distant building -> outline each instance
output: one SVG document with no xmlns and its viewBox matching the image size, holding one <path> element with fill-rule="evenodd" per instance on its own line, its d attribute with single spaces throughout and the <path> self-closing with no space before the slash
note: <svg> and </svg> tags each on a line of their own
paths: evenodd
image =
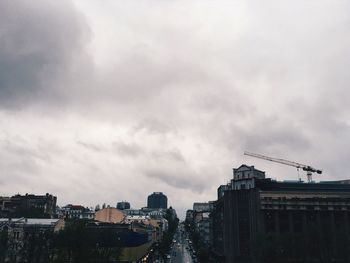
<svg viewBox="0 0 350 263">
<path fill-rule="evenodd" d="M 152 208 L 159 209 L 157 208 L 167 209 L 167 196 L 165 195 L 161 192 L 154 192 L 154 193 L 148 196 L 147 205 L 148 208 Z"/>
<path fill-rule="evenodd" d="M 213 241 L 212 251 L 219 257 L 218 262 L 240 263 L 251 262 L 261 262 L 262 257 L 268 258 L 273 256 L 279 262 L 284 258 L 288 258 L 293 262 L 319 261 L 330 262 L 346 262 L 350 255 L 349 251 L 343 248 L 344 243 L 349 242 L 350 219 L 350 186 L 346 180 L 337 182 L 307 183 L 295 181 L 288 181 L 280 182 L 265 178 L 265 173 L 256 169 L 252 166 L 241 165 L 238 169 L 234 169 L 234 177 L 230 186 L 219 195 L 219 199 L 215 202 L 214 209 L 210 216 L 212 221 Z"/>
<path fill-rule="evenodd" d="M 117 205 L 117 209 L 121 210 L 130 209 L 130 203 L 125 201 L 121 201 L 123 202 L 118 202 Z"/>
<path fill-rule="evenodd" d="M 10 217 L 17 218 L 21 217 L 42 218 L 51 218 L 55 217 L 56 213 L 56 207 L 57 197 L 47 193 L 46 195 L 35 195 L 31 194 L 21 195 L 15 195 L 11 197 L 0 197 L 0 217 L 8 218 Z"/>
<path fill-rule="evenodd" d="M 210 213 L 208 212 L 204 212 L 197 214 L 197 216 L 195 218 L 196 226 L 196 230 L 198 233 L 201 241 L 205 247 L 209 247 L 211 244 L 211 224 L 209 216 Z"/>
<path fill-rule="evenodd" d="M 119 223 L 123 221 L 125 219 L 126 215 L 123 211 L 115 208 L 109 207 L 101 209 L 100 210 L 95 212 L 95 220 L 102 222 L 111 223 Z"/>
<path fill-rule="evenodd" d="M 58 214 L 60 218 L 79 219 L 94 219 L 95 212 L 90 208 L 79 205 L 75 205 L 70 204 L 58 209 Z"/>
<path fill-rule="evenodd" d="M 193 211 L 196 212 L 210 212 L 212 210 L 213 206 L 213 202 L 202 202 L 204 203 L 195 202 L 193 205 Z"/>
<path fill-rule="evenodd" d="M 146 215 L 148 214 L 144 211 L 140 209 L 126 209 L 122 211 L 124 212 L 122 213 L 125 213 L 127 215 Z"/>
<path fill-rule="evenodd" d="M 166 213 L 166 210 L 164 209 L 159 209 L 143 208 L 141 209 L 126 209 L 121 211 L 127 215 L 132 215 L 145 216 L 149 216 L 153 218 L 157 218 L 159 219 L 164 217 Z"/>
<path fill-rule="evenodd" d="M 254 188 L 255 186 L 255 180 L 258 179 L 264 179 L 265 177 L 265 172 L 258 170 L 253 166 L 248 166 L 244 164 L 239 167 L 240 168 L 234 169 L 233 170 L 233 180 L 231 180 L 231 189 L 237 190 Z"/>
<path fill-rule="evenodd" d="M 194 211 L 192 210 L 187 210 L 186 212 L 186 216 L 185 221 L 188 222 L 192 222 L 194 218 Z"/>
<path fill-rule="evenodd" d="M 212 237 L 211 225 L 210 216 L 209 218 L 210 213 L 213 209 L 214 205 L 214 202 L 209 201 L 211 202 L 203 202 L 201 203 L 197 202 L 193 204 L 193 210 L 187 210 L 186 213 L 186 223 L 192 225 L 195 231 L 199 237 L 201 245 L 205 248 L 207 249 L 211 245 Z"/>
</svg>

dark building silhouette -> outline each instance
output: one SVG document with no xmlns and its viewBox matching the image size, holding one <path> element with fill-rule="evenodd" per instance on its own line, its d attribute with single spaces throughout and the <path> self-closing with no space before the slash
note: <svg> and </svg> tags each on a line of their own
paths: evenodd
<svg viewBox="0 0 350 263">
<path fill-rule="evenodd" d="M 119 202 L 118 201 L 117 206 L 116 208 L 120 210 L 130 209 L 130 203 L 125 201 L 121 201 L 123 202 Z"/>
<path fill-rule="evenodd" d="M 0 217 L 20 217 L 43 218 L 53 218 L 56 213 L 56 207 L 57 197 L 47 193 L 46 195 L 35 195 L 31 194 L 21 195 L 18 194 L 11 197 L 0 197 Z"/>
<path fill-rule="evenodd" d="M 348 247 L 350 240 L 350 185 L 348 181 L 339 181 L 315 183 L 305 183 L 301 181 L 286 181 L 282 182 L 264 178 L 264 174 L 257 172 L 252 172 L 255 167 L 243 166 L 234 170 L 234 178 L 222 193 L 222 187 L 218 189 L 220 191 L 219 198 L 215 203 L 211 216 L 213 224 L 213 246 L 212 251 L 218 256 L 218 262 L 242 263 L 249 262 L 265 262 L 267 258 L 272 262 L 349 262 L 350 254 Z"/>
<path fill-rule="evenodd" d="M 148 208 L 153 208 L 157 209 L 161 208 L 163 209 L 167 209 L 167 196 L 165 195 L 161 192 L 154 192 L 154 193 L 148 196 L 147 205 Z"/>
</svg>

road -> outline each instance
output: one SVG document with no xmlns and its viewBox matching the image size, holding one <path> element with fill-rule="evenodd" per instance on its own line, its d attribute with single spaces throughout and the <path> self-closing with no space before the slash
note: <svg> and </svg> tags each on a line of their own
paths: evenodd
<svg viewBox="0 0 350 263">
<path fill-rule="evenodd" d="M 184 230 L 182 226 L 180 225 L 174 237 L 173 245 L 171 250 L 169 263 L 194 263 L 196 262 L 192 259 L 188 237 Z"/>
</svg>

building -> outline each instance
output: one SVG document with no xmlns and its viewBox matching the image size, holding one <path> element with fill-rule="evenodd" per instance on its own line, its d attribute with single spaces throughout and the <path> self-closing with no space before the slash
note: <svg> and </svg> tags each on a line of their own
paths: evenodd
<svg viewBox="0 0 350 263">
<path fill-rule="evenodd" d="M 5 262 L 22 262 L 24 256 L 23 252 L 28 250 L 33 249 L 33 245 L 39 245 L 37 244 L 32 244 L 32 240 L 41 235 L 44 239 L 49 237 L 48 232 L 56 232 L 64 228 L 64 220 L 60 219 L 24 218 L 16 218 L 10 219 L 4 218 L 0 218 L 0 230 L 2 233 L 6 232 L 7 242 L 7 249 L 5 257 Z M 49 245 L 49 238 L 47 241 L 42 244 L 44 250 L 44 247 Z"/>
<path fill-rule="evenodd" d="M 211 227 L 212 236 L 211 251 L 213 255 L 213 258 L 215 258 L 217 263 L 218 262 L 224 262 L 224 229 L 223 222 L 224 224 L 223 217 L 224 219 L 223 202 L 223 198 L 220 198 L 214 203 L 213 210 L 210 214 L 210 220 L 212 224 Z"/>
<path fill-rule="evenodd" d="M 58 214 L 60 218 L 79 219 L 94 219 L 95 213 L 93 210 L 93 209 L 79 205 L 75 205 L 69 204 L 59 209 L 58 210 Z"/>
<path fill-rule="evenodd" d="M 42 195 L 35 195 L 31 194 L 21 195 L 18 194 L 11 197 L 0 197 L 0 217 L 8 218 L 10 217 L 14 218 L 17 217 L 46 218 L 51 218 L 55 217 L 56 213 L 56 209 L 57 197 L 47 193 L 48 194 Z"/>
<path fill-rule="evenodd" d="M 147 255 L 152 245 L 152 241 L 150 238 L 149 227 L 135 222 L 131 223 L 112 223 L 96 221 L 90 221 L 87 226 L 87 230 L 97 232 L 106 230 L 116 236 L 120 242 L 121 250 L 121 254 L 117 262 L 141 262 L 141 259 Z M 116 208 L 111 208 L 114 212 Z"/>
<path fill-rule="evenodd" d="M 194 219 L 195 223 L 195 229 L 198 234 L 203 247 L 208 248 L 211 244 L 211 224 L 209 216 L 209 212 L 199 212 L 201 213 L 196 213 L 196 215 Z"/>
<path fill-rule="evenodd" d="M 195 202 L 193 205 L 193 211 L 196 212 L 208 212 L 212 211 L 213 207 L 213 202 L 211 201 L 209 202 L 201 202 L 203 203 Z"/>
<path fill-rule="evenodd" d="M 233 180 L 231 180 L 231 189 L 239 190 L 242 189 L 247 189 L 254 188 L 255 186 L 255 179 L 264 179 L 265 177 L 265 172 L 258 170 L 253 166 L 248 166 L 244 164 L 239 167 L 240 168 L 234 169 L 233 170 Z"/>
<path fill-rule="evenodd" d="M 109 207 L 98 210 L 98 211 L 95 212 L 95 220 L 102 222 L 111 223 L 118 223 L 122 222 L 125 219 L 126 215 L 124 212 L 115 208 Z"/>
<path fill-rule="evenodd" d="M 343 183 L 347 181 L 337 181 L 317 183 L 305 183 L 301 181 L 285 181 L 281 182 L 270 179 L 265 179 L 265 173 L 257 170 L 252 166 L 241 165 L 238 169 L 234 169 L 234 177 L 230 185 L 215 203 L 211 217 L 213 221 L 213 251 L 222 261 L 217 262 L 243 263 L 248 262 L 262 262 L 262 258 L 269 258 L 274 262 L 285 262 L 286 258 L 292 262 L 346 262 L 350 257 L 350 251 L 343 246 L 350 241 L 349 235 L 350 227 L 350 184 Z"/>
<path fill-rule="evenodd" d="M 123 202 L 118 202 L 116 208 L 120 210 L 130 209 L 130 203 L 125 201 L 121 201 Z"/>
<path fill-rule="evenodd" d="M 211 245 L 212 241 L 211 221 L 209 216 L 213 209 L 214 202 L 210 201 L 211 202 L 203 202 L 201 203 L 197 202 L 193 204 L 192 216 L 193 218 L 193 225 L 195 229 L 195 233 L 196 231 L 198 233 L 201 244 L 202 247 L 207 248 Z M 189 213 L 189 217 L 191 212 L 191 210 L 186 212 L 186 217 L 188 212 Z"/>
<path fill-rule="evenodd" d="M 122 211 L 124 212 L 122 213 L 125 213 L 127 215 L 147 215 L 147 213 L 144 213 L 146 212 L 140 209 L 126 209 Z"/>
<path fill-rule="evenodd" d="M 165 195 L 161 192 L 154 192 L 154 193 L 148 196 L 147 203 L 147 207 L 149 208 L 160 209 L 158 208 L 167 209 L 167 196 Z"/>
<path fill-rule="evenodd" d="M 187 210 L 186 213 L 186 217 L 185 221 L 188 222 L 192 222 L 194 217 L 194 214 L 193 210 Z"/>
</svg>

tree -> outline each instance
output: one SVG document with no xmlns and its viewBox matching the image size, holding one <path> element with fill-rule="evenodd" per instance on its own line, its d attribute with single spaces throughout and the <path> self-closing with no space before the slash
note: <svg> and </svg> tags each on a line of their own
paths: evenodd
<svg viewBox="0 0 350 263">
<path fill-rule="evenodd" d="M 58 263 L 63 262 L 67 260 L 74 263 L 105 263 L 114 261 L 121 255 L 121 246 L 117 234 L 109 229 L 104 229 L 96 227 L 89 227 L 88 221 L 82 220 L 74 220 L 69 222 L 65 229 L 56 234 L 54 239 L 54 243 L 57 256 L 55 262 Z"/>
</svg>

